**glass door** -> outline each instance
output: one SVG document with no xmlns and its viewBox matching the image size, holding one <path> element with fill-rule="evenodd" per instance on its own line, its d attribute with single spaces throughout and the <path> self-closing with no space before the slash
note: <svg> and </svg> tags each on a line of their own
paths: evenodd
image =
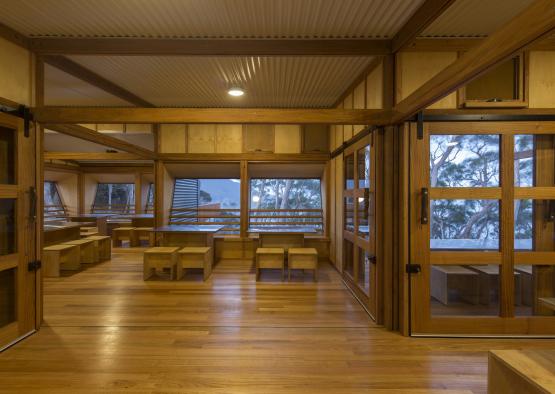
<svg viewBox="0 0 555 394">
<path fill-rule="evenodd" d="M 411 273 L 411 333 L 416 334 L 513 335 L 555 335 L 555 240 L 554 236 L 555 206 L 555 176 L 554 124 L 546 122 L 541 128 L 524 122 L 440 123 L 425 123 L 423 138 L 418 138 L 415 125 L 411 123 L 411 216 L 410 263 L 421 268 Z M 539 130 L 542 135 L 532 135 Z"/>
<path fill-rule="evenodd" d="M 28 267 L 29 262 L 35 261 L 36 211 L 35 174 L 35 135 L 24 136 L 23 121 L 0 112 L 0 349 L 33 331 L 35 327 L 35 272 Z"/>
<path fill-rule="evenodd" d="M 372 135 L 347 148 L 344 154 L 345 179 L 344 190 L 343 270 L 343 276 L 349 286 L 365 304 L 368 310 L 375 319 L 376 313 L 376 282 L 377 274 L 376 270 L 375 225 L 375 152 Z"/>
</svg>

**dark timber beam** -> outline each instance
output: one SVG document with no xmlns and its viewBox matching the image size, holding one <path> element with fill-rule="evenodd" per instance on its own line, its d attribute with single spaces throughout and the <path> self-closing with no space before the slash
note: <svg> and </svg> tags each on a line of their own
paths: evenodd
<svg viewBox="0 0 555 394">
<path fill-rule="evenodd" d="M 392 123 L 396 124 L 402 122 L 433 103 L 487 71 L 498 63 L 507 59 L 537 40 L 550 34 L 555 28 L 555 0 L 537 0 L 527 8 L 475 47 L 464 54 L 449 66 L 440 72 L 395 106 L 393 110 Z"/>
<path fill-rule="evenodd" d="M 397 52 L 413 42 L 418 36 L 421 33 L 449 7 L 457 0 L 426 0 L 417 10 L 392 39 L 392 52 Z"/>
<path fill-rule="evenodd" d="M 388 121 L 389 114 L 382 110 L 368 109 L 292 109 L 226 108 L 143 108 L 69 107 L 39 107 L 32 110 L 36 121 L 47 124 L 112 123 L 218 123 L 222 124 L 228 123 L 235 124 L 239 123 L 306 124 L 381 124 Z M 98 134 L 91 130 L 78 126 L 70 126 L 73 128 L 77 127 Z M 50 128 L 48 124 L 44 126 Z"/>
<path fill-rule="evenodd" d="M 144 159 L 154 159 L 156 154 L 152 151 L 116 138 L 75 124 L 41 124 L 44 128 L 68 135 L 101 145 L 126 152 L 135 155 L 139 158 Z M 45 109 L 49 107 L 41 107 Z"/>
<path fill-rule="evenodd" d="M 103 38 L 39 38 L 30 40 L 31 49 L 38 54 L 109 55 L 178 56 L 365 56 L 384 55 L 391 52 L 391 40 L 355 39 L 167 39 Z"/>
<path fill-rule="evenodd" d="M 100 152 L 44 152 L 44 160 L 64 160 L 87 161 L 118 161 L 141 160 L 140 156 L 133 154 L 116 152 L 114 153 Z"/>
<path fill-rule="evenodd" d="M 140 107 L 154 107 L 155 105 L 143 99 L 114 83 L 71 60 L 62 56 L 51 55 L 42 57 L 45 63 L 57 68 L 62 71 L 88 83 L 117 97 L 123 100 Z"/>
</svg>

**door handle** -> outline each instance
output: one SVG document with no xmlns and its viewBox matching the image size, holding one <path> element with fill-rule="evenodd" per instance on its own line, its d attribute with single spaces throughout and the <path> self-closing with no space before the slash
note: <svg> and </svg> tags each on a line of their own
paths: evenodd
<svg viewBox="0 0 555 394">
<path fill-rule="evenodd" d="M 29 210 L 29 220 L 30 222 L 34 222 L 36 221 L 37 209 L 37 197 L 36 188 L 32 186 L 30 187 L 29 188 L 30 201 Z"/>
<path fill-rule="evenodd" d="M 428 224 L 428 217 L 429 197 L 429 193 L 427 188 L 423 187 L 421 190 L 421 224 Z"/>
</svg>

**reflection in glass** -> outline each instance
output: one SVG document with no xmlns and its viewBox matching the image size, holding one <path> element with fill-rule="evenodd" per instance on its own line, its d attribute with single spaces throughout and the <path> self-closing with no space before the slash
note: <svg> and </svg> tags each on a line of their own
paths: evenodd
<svg viewBox="0 0 555 394">
<path fill-rule="evenodd" d="M 345 188 L 348 189 L 353 189 L 354 187 L 354 156 L 351 154 L 345 158 Z"/>
<path fill-rule="evenodd" d="M 371 260 L 371 256 L 363 249 L 359 248 L 358 269 L 358 284 L 360 289 L 367 295 L 369 295 L 373 270 L 373 265 Z"/>
<path fill-rule="evenodd" d="M 0 199 L 0 255 L 6 255 L 16 253 L 16 199 Z"/>
<path fill-rule="evenodd" d="M 364 189 L 364 197 L 358 197 L 358 232 L 357 230 L 358 235 L 362 237 L 367 239 L 369 238 L 370 224 L 370 211 L 371 211 L 369 194 L 368 189 Z"/>
<path fill-rule="evenodd" d="M 0 329 L 16 320 L 16 268 L 12 268 L 4 271 L 0 271 Z"/>
<path fill-rule="evenodd" d="M 468 315 L 498 315 L 499 309 L 499 265 L 477 265 L 469 266 L 447 265 L 432 265 L 430 275 L 431 314 L 436 316 L 449 315 L 463 316 Z"/>
<path fill-rule="evenodd" d="M 515 315 L 520 316 L 551 316 L 555 315 L 555 267 L 546 265 L 515 265 Z"/>
<path fill-rule="evenodd" d="M 430 135 L 430 183 L 432 187 L 494 187 L 499 186 L 499 135 Z"/>
<path fill-rule="evenodd" d="M 15 138 L 15 134 L 14 130 L 2 127 L 0 127 L 0 184 L 15 184 L 15 155 L 16 149 Z"/>
<path fill-rule="evenodd" d="M 365 147 L 358 150 L 357 153 L 357 164 L 358 178 L 359 188 L 370 188 L 370 145 L 366 145 Z"/>
<path fill-rule="evenodd" d="M 354 232 L 354 198 L 352 197 L 345 197 L 344 202 L 344 209 L 345 215 L 344 226 L 345 230 L 349 231 L 350 232 Z"/>
<path fill-rule="evenodd" d="M 353 266 L 353 262 L 354 254 L 353 245 L 350 241 L 346 240 L 344 240 L 343 263 L 343 271 L 347 273 L 352 277 L 354 276 Z"/>
<path fill-rule="evenodd" d="M 499 200 L 431 200 L 430 249 L 483 249 L 495 250 L 499 249 Z"/>
<path fill-rule="evenodd" d="M 514 158 L 515 162 L 514 183 L 516 187 L 530 187 L 534 186 L 534 135 L 514 135 Z"/>
<path fill-rule="evenodd" d="M 514 205 L 515 218 L 514 223 L 515 228 L 514 231 L 514 248 L 518 250 L 533 250 L 533 233 L 534 229 L 533 224 L 533 214 L 534 216 L 533 200 L 529 199 L 523 200 L 515 200 Z"/>
</svg>

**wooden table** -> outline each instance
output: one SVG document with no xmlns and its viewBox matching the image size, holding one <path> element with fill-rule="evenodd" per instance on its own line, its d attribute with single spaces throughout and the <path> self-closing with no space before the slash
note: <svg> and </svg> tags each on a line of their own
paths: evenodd
<svg viewBox="0 0 555 394">
<path fill-rule="evenodd" d="M 248 233 L 257 233 L 259 240 L 258 247 L 271 248 L 279 247 L 284 248 L 287 253 L 289 248 L 300 248 L 304 247 L 304 234 L 313 234 L 317 232 L 313 227 L 308 227 L 292 226 L 290 227 L 269 228 L 261 227 L 252 227 L 248 229 Z"/>
<path fill-rule="evenodd" d="M 525 393 L 530 394 L 551 393 L 555 393 L 555 350 L 495 350 L 489 352 L 488 369 L 488 393 L 493 394 L 503 393 L 504 394 L 520 394 Z"/>
<path fill-rule="evenodd" d="M 131 227 L 154 227 L 154 214 L 131 214 L 129 215 L 119 215 L 113 218 L 115 219 L 119 219 L 131 222 Z"/>
<path fill-rule="evenodd" d="M 82 223 L 66 222 L 60 222 L 62 223 L 43 225 L 44 237 L 44 246 L 48 246 L 74 240 L 80 239 L 80 229 L 83 225 Z"/>
<path fill-rule="evenodd" d="M 156 235 L 156 241 L 160 242 L 161 246 L 179 246 L 183 247 L 188 246 L 208 246 L 214 248 L 213 235 L 224 227 L 223 225 L 170 225 L 154 228 L 153 231 Z M 161 235 L 160 239 L 158 239 L 158 235 Z"/>
<path fill-rule="evenodd" d="M 107 225 L 107 221 L 111 214 L 82 214 L 80 215 L 72 215 L 68 217 L 70 221 L 83 223 L 82 226 L 86 226 L 85 222 L 86 223 L 91 223 L 93 227 L 97 227 L 100 235 L 108 235 Z"/>
</svg>

